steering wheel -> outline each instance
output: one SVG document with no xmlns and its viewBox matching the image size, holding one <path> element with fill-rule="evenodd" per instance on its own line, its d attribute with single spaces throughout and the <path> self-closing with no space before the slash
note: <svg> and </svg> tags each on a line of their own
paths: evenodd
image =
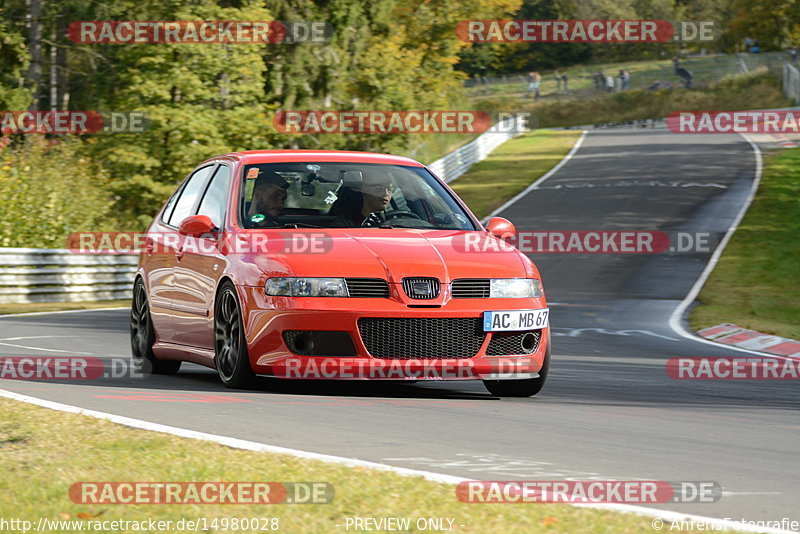
<svg viewBox="0 0 800 534">
<path fill-rule="evenodd" d="M 405 210 L 391 210 L 384 213 L 385 220 L 389 220 L 397 218 L 412 218 L 422 220 L 417 214 L 411 211 Z"/>
<path fill-rule="evenodd" d="M 424 220 L 411 211 L 401 210 L 392 210 L 385 212 L 375 211 L 365 218 L 361 225 L 363 227 L 383 227 L 388 222 L 393 219 L 413 219 L 422 221 Z"/>
</svg>

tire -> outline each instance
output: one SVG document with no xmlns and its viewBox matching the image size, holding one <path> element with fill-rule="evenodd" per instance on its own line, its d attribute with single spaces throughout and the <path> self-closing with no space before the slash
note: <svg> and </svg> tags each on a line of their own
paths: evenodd
<svg viewBox="0 0 800 534">
<path fill-rule="evenodd" d="M 159 360 L 154 354 L 152 348 L 155 342 L 155 334 L 148 304 L 146 287 L 142 279 L 138 277 L 134 285 L 131 309 L 130 329 L 132 358 L 136 368 L 146 376 L 150 374 L 162 374 L 169 375 L 177 373 L 182 362 L 178 360 Z"/>
<path fill-rule="evenodd" d="M 214 328 L 215 366 L 222 382 L 227 388 L 245 388 L 254 382 L 255 376 L 250 365 L 241 314 L 241 310 L 235 288 L 231 281 L 226 281 L 221 286 L 217 294 L 215 305 Z"/>
<path fill-rule="evenodd" d="M 488 391 L 494 395 L 500 397 L 530 397 L 536 395 L 543 387 L 546 381 L 549 371 L 551 351 L 550 337 L 548 335 L 547 345 L 543 365 L 538 378 L 514 380 L 484 380 L 483 382 Z"/>
</svg>

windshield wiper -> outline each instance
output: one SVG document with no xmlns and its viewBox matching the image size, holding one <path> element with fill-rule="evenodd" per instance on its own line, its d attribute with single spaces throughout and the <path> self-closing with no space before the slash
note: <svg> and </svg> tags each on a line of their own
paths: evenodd
<svg viewBox="0 0 800 534">
<path fill-rule="evenodd" d="M 397 229 L 424 229 L 428 230 L 437 228 L 431 226 L 405 225 L 381 225 L 380 228 Z"/>
<path fill-rule="evenodd" d="M 283 228 L 324 228 L 321 226 L 304 223 L 287 223 L 283 225 Z"/>
</svg>

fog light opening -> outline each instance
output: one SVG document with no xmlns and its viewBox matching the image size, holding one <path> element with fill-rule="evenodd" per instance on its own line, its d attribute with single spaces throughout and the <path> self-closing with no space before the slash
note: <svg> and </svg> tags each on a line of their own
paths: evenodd
<svg viewBox="0 0 800 534">
<path fill-rule="evenodd" d="M 312 336 L 308 334 L 300 334 L 295 338 L 293 343 L 295 351 L 300 354 L 307 354 L 312 352 L 314 348 L 314 342 Z"/>
<path fill-rule="evenodd" d="M 521 347 L 524 353 L 528 354 L 533 352 L 536 344 L 536 336 L 532 333 L 529 332 L 522 337 L 521 342 Z"/>
</svg>

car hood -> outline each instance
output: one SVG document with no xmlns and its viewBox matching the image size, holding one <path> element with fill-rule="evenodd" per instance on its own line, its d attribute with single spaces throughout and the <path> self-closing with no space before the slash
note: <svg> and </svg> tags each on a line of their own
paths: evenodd
<svg viewBox="0 0 800 534">
<path fill-rule="evenodd" d="M 495 278 L 538 277 L 538 273 L 530 260 L 517 250 L 485 232 L 475 232 L 440 230 L 358 228 L 317 231 L 309 229 L 273 232 L 273 236 L 282 241 L 275 251 L 268 254 L 252 254 L 249 259 L 259 269 L 262 278 L 281 276 L 372 278 L 386 279 L 391 283 L 400 283 L 404 277 L 433 277 L 445 282 L 460 278 Z"/>
</svg>

